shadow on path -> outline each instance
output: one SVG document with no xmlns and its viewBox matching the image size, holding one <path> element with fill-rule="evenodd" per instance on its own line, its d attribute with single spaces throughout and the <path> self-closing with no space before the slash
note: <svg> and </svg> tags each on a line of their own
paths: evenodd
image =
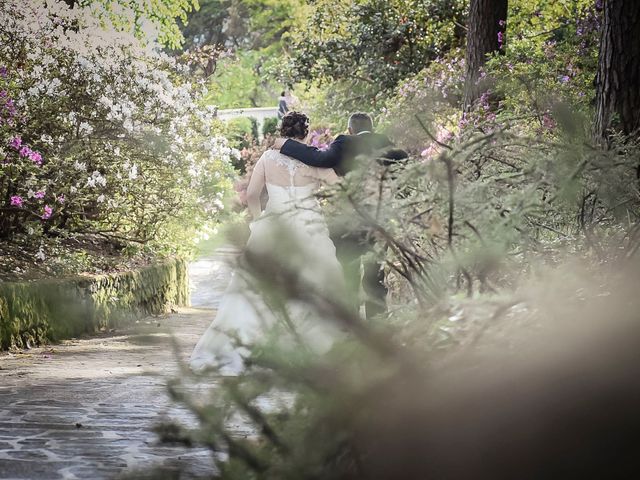
<svg viewBox="0 0 640 480">
<path fill-rule="evenodd" d="M 149 317 L 127 328 L 106 334 L 66 341 L 61 344 L 18 352 L 0 354 L 0 479 L 109 479 L 131 469 L 147 470 L 158 465 L 182 470 L 181 478 L 209 477 L 215 469 L 209 450 L 196 448 L 192 449 L 160 445 L 150 429 L 168 416 L 188 425 L 194 420 L 187 411 L 172 404 L 166 393 L 164 376 L 176 372 L 176 360 L 171 347 L 171 337 L 175 337 L 182 358 L 187 359 L 199 336 L 206 330 L 214 315 L 214 309 L 229 280 L 230 270 L 225 263 L 234 252 L 222 249 L 215 257 L 201 259 L 190 266 L 193 307 L 181 309 L 178 313 L 162 317 Z"/>
</svg>

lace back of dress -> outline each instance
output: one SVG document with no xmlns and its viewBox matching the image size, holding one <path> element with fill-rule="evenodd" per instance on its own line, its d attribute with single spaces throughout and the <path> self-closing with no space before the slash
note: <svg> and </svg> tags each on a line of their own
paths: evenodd
<svg viewBox="0 0 640 480">
<path fill-rule="evenodd" d="M 289 174 L 289 183 L 290 191 L 294 186 L 295 188 L 295 176 L 297 168 L 294 162 L 289 161 L 287 162 L 286 163 L 286 167 Z"/>
<path fill-rule="evenodd" d="M 290 196 L 294 197 L 299 187 L 310 187 L 315 188 L 318 184 L 318 179 L 313 169 L 299 161 L 283 155 L 276 151 L 271 151 L 265 159 L 265 175 L 267 184 L 283 187 L 288 191 Z"/>
</svg>

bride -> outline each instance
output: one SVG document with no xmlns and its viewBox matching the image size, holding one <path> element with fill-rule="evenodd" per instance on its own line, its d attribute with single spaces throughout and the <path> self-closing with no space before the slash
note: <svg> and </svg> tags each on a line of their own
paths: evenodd
<svg viewBox="0 0 640 480">
<path fill-rule="evenodd" d="M 251 233 L 246 248 L 251 253 L 267 256 L 290 269 L 294 267 L 306 284 L 332 295 L 339 295 L 344 283 L 340 265 L 315 193 L 323 183 L 333 184 L 339 180 L 334 170 L 310 167 L 275 150 L 267 150 L 254 167 L 247 190 L 248 209 L 254 220 L 250 226 Z M 244 371 L 244 360 L 251 354 L 247 346 L 265 339 L 270 329 L 287 317 L 291 319 L 292 335 L 303 341 L 315 352 L 321 354 L 329 350 L 337 332 L 301 302 L 287 301 L 285 314 L 272 311 L 265 300 L 265 292 L 256 292 L 252 287 L 252 276 L 239 268 L 234 274 L 222 300 L 215 319 L 198 342 L 190 358 L 191 368 L 197 371 L 212 366 L 224 375 L 236 375 Z M 283 117 L 280 134 L 302 143 L 308 134 L 309 118 L 302 113 L 290 112 Z M 269 196 L 265 209 L 261 211 L 260 197 L 265 188 Z"/>
</svg>

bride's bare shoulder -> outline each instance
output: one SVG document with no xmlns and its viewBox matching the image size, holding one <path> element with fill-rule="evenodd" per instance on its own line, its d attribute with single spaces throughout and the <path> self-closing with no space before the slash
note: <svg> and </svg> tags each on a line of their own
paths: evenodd
<svg viewBox="0 0 640 480">
<path fill-rule="evenodd" d="M 268 159 L 276 158 L 281 155 L 279 151 L 279 150 L 272 149 L 268 149 L 266 150 L 265 150 L 261 157 L 261 158 L 266 159 L 270 158 Z"/>
<path fill-rule="evenodd" d="M 287 166 L 293 162 L 298 162 L 294 159 L 283 154 L 279 150 L 273 149 L 267 149 L 263 154 L 261 158 L 265 161 L 272 162 L 280 165 Z"/>
</svg>

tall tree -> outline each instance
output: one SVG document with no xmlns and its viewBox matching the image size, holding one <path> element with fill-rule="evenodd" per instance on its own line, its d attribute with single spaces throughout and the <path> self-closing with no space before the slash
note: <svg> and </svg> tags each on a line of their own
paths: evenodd
<svg viewBox="0 0 640 480">
<path fill-rule="evenodd" d="M 488 54 L 501 50 L 505 39 L 505 35 L 508 5 L 508 0 L 471 0 L 467 25 L 466 75 L 465 84 L 464 109 L 467 110 L 479 96 L 481 88 L 477 85 L 481 67 L 485 64 Z"/>
<path fill-rule="evenodd" d="M 596 79 L 596 107 L 595 132 L 598 137 L 605 138 L 611 129 L 619 130 L 628 135 L 640 132 L 640 0 L 605 0 L 603 5 L 604 15 L 600 41 L 599 64 Z"/>
</svg>

